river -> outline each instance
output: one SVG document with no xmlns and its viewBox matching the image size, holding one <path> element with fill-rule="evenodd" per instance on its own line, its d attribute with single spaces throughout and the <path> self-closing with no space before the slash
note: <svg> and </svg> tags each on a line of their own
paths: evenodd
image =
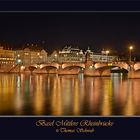
<svg viewBox="0 0 140 140">
<path fill-rule="evenodd" d="M 63 116 L 61 115 L 70 116 L 82 116 L 86 115 L 101 116 L 127 116 L 140 115 L 140 79 L 129 79 L 118 74 L 114 74 L 110 77 L 85 77 L 81 74 L 77 75 L 62 75 L 64 76 L 41 74 L 5 74 L 0 73 L 0 115 L 40 115 Z"/>
</svg>

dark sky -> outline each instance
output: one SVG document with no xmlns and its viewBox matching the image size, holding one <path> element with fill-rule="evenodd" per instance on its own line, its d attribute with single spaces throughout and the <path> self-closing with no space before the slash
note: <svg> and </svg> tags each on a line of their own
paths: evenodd
<svg viewBox="0 0 140 140">
<path fill-rule="evenodd" d="M 30 13 L 0 13 L 0 41 L 4 41 L 16 44 L 28 43 L 33 42 L 38 43 L 45 42 L 44 45 L 45 49 L 48 50 L 63 48 L 66 45 L 71 45 L 75 48 L 77 46 L 82 49 L 87 49 L 88 45 L 95 52 L 99 52 L 103 49 L 109 49 L 113 51 L 117 51 L 119 53 L 128 52 L 128 46 L 132 44 L 135 47 L 134 50 L 135 53 L 139 54 L 140 50 L 139 45 L 140 47 L 140 13 L 134 13 L 130 12 L 126 13 L 116 12 L 118 13 L 112 12 L 114 13 L 108 12 L 100 12 L 96 13 L 96 12 L 87 13 L 83 12 L 75 13 L 76 12 L 67 13 L 62 12 L 56 13 L 58 12 L 51 13 L 47 12 L 41 13 L 33 12 L 35 13 Z"/>
</svg>

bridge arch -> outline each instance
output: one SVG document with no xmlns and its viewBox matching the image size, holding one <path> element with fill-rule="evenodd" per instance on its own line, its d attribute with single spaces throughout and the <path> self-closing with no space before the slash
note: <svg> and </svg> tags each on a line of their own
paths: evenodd
<svg viewBox="0 0 140 140">
<path fill-rule="evenodd" d="M 128 64 L 124 62 L 118 62 L 120 63 L 115 62 L 117 63 L 96 63 L 94 66 L 95 69 L 110 69 L 116 67 L 121 68 L 119 69 L 124 69 L 128 71 L 129 71 L 129 65 Z"/>
<path fill-rule="evenodd" d="M 33 71 L 38 68 L 38 65 L 31 65 L 27 67 L 29 68 L 28 69 L 31 71 Z"/>
<path fill-rule="evenodd" d="M 127 74 L 129 70 L 129 68 L 130 68 L 128 64 L 124 62 L 119 62 L 121 63 L 98 63 L 94 64 L 94 70 L 96 74 L 96 75 L 103 76 L 107 76 L 111 75 L 111 69 L 116 67 L 122 70 L 124 72 L 125 70 Z"/>
<path fill-rule="evenodd" d="M 134 69 L 134 71 L 139 71 L 140 69 L 140 62 L 136 63 L 135 63 L 133 67 Z"/>
<path fill-rule="evenodd" d="M 85 68 L 85 64 L 83 63 L 76 63 L 70 64 L 72 63 L 65 63 L 67 64 L 62 64 L 62 69 L 71 68 Z"/>
<path fill-rule="evenodd" d="M 54 68 L 59 69 L 59 64 L 57 63 L 50 63 L 48 64 L 42 64 L 40 65 L 40 69 L 49 68 Z"/>
</svg>

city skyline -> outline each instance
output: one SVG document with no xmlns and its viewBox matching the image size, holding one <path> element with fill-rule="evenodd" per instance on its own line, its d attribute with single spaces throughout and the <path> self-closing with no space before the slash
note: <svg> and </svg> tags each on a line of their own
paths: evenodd
<svg viewBox="0 0 140 140">
<path fill-rule="evenodd" d="M 134 48 L 134 53 L 139 56 L 140 34 L 140 27 L 139 29 L 140 21 L 140 13 L 135 13 L 127 12 L 129 13 L 116 12 L 110 13 L 112 12 L 87 12 L 89 13 L 83 12 L 45 12 L 40 13 L 36 12 L 30 13 L 23 13 L 21 12 L 17 13 L 8 13 L 0 13 L 0 17 L 1 21 L 0 28 L 1 32 L 0 37 L 0 41 L 3 41 L 14 44 L 14 47 L 19 44 L 23 44 L 30 43 L 34 42 L 38 44 L 42 44 L 44 48 L 49 51 L 61 49 L 66 45 L 70 45 L 74 47 L 78 47 L 84 50 L 86 50 L 89 46 L 92 50 L 96 52 L 100 52 L 103 48 L 118 52 L 119 54 L 128 53 L 128 47 L 133 44 Z"/>
</svg>

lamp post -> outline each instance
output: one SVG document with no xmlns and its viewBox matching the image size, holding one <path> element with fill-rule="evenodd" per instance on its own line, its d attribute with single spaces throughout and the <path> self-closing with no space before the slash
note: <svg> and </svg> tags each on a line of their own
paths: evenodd
<svg viewBox="0 0 140 140">
<path fill-rule="evenodd" d="M 40 53 L 38 52 L 37 54 L 38 58 L 37 57 L 38 61 L 37 59 L 39 65 L 40 63 Z"/>
<path fill-rule="evenodd" d="M 132 55 L 133 46 L 130 46 L 129 49 L 129 60 L 131 63 Z"/>
<path fill-rule="evenodd" d="M 58 55 L 56 53 L 54 56 L 55 58 L 56 63 L 58 59 Z"/>
<path fill-rule="evenodd" d="M 20 66 L 22 62 L 20 58 L 17 59 L 17 63 L 19 66 L 19 74 L 20 72 Z"/>
<path fill-rule="evenodd" d="M 108 50 L 105 51 L 107 58 L 107 63 L 108 61 L 108 54 L 111 52 Z"/>
</svg>

